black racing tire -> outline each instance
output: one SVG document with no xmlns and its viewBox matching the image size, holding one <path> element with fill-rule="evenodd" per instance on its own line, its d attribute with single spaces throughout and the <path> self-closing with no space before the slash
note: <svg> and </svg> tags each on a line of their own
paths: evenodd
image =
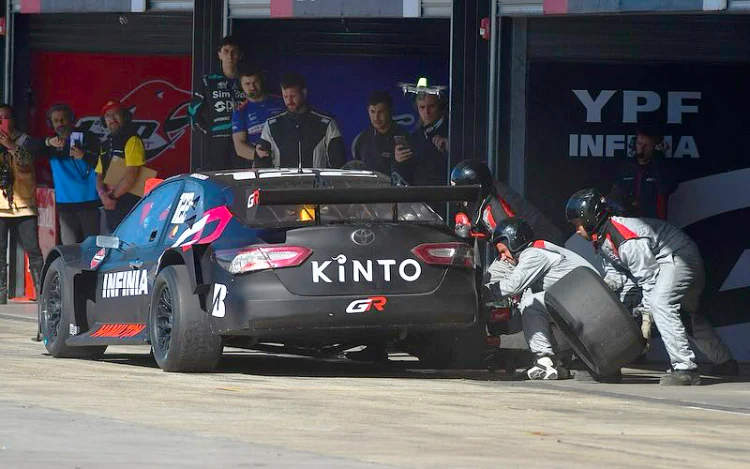
<svg viewBox="0 0 750 469">
<path fill-rule="evenodd" d="M 614 375 L 625 365 L 633 361 L 644 350 L 644 342 L 638 325 L 624 306 L 596 272 L 586 267 L 578 267 L 566 275 L 545 292 L 545 302 L 550 315 L 581 360 L 598 375 L 604 377 Z"/>
<path fill-rule="evenodd" d="M 70 326 L 75 325 L 74 296 L 72 283 L 65 275 L 63 258 L 57 258 L 51 264 L 46 273 L 40 297 L 38 301 L 38 309 L 43 342 L 50 355 L 57 358 L 73 358 L 96 359 L 103 355 L 108 346 L 69 346 L 64 343 L 70 336 Z"/>
<path fill-rule="evenodd" d="M 168 372 L 209 372 L 214 370 L 220 361 L 223 350 L 222 336 L 212 334 L 209 315 L 201 308 L 199 297 L 190 290 L 190 280 L 187 269 L 184 265 L 166 266 L 157 276 L 153 291 L 149 320 L 149 335 L 155 360 L 162 370 Z"/>
</svg>

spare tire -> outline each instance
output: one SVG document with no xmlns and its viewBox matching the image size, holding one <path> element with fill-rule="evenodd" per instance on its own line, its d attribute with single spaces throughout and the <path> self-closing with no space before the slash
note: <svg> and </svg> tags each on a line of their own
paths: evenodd
<svg viewBox="0 0 750 469">
<path fill-rule="evenodd" d="M 644 342 L 639 327 L 629 312 L 596 272 L 586 267 L 578 267 L 566 275 L 545 292 L 545 303 L 552 318 L 579 357 L 598 375 L 605 377 L 615 374 L 625 365 L 641 354 L 644 348 Z"/>
</svg>

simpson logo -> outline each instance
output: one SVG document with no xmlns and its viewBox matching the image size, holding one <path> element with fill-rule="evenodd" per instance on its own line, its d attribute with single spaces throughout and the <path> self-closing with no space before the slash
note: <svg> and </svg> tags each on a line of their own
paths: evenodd
<svg viewBox="0 0 750 469">
<path fill-rule="evenodd" d="M 391 282 L 395 272 L 403 281 L 413 282 L 421 277 L 421 265 L 415 260 L 409 259 L 399 262 L 393 259 L 365 260 L 353 260 L 349 263 L 347 257 L 342 253 L 328 261 L 321 262 L 317 261 L 311 261 L 313 283 L 331 283 L 335 280 L 341 283 L 349 281 L 357 283 L 362 282 L 373 282 L 374 271 L 382 271 L 382 277 L 384 281 Z M 335 260 L 338 265 L 330 269 L 326 270 Z"/>
<path fill-rule="evenodd" d="M 94 269 L 99 266 L 106 256 L 106 250 L 105 248 L 101 248 L 95 255 L 92 259 L 90 263 L 90 269 Z"/>
<path fill-rule="evenodd" d="M 374 307 L 378 312 L 382 312 L 387 302 L 387 298 L 382 296 L 377 296 L 364 299 L 353 300 L 346 308 L 346 313 L 353 314 L 368 312 Z"/>
<path fill-rule="evenodd" d="M 115 272 L 105 274 L 102 289 L 102 298 L 112 298 L 144 295 L 148 295 L 148 286 L 147 269 L 129 271 Z"/>
</svg>

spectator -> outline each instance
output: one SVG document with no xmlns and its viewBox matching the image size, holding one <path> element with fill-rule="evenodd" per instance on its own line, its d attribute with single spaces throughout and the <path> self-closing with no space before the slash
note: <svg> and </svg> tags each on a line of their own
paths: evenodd
<svg viewBox="0 0 750 469">
<path fill-rule="evenodd" d="M 206 158 L 202 164 L 201 170 L 214 170 L 246 166 L 246 161 L 235 154 L 232 136 L 232 111 L 245 99 L 237 78 L 237 67 L 242 54 L 239 44 L 230 36 L 226 36 L 218 48 L 218 56 L 222 66 L 222 72 L 203 76 L 200 86 L 194 93 L 194 98 L 189 108 L 189 113 L 191 120 L 191 126 L 196 133 L 205 135 L 208 140 L 210 158 Z"/>
<path fill-rule="evenodd" d="M 95 170 L 97 174 L 96 184 L 97 192 L 104 207 L 104 215 L 107 232 L 111 234 L 140 198 L 130 192 L 139 175 L 141 167 L 145 164 L 145 148 L 142 140 L 136 133 L 136 128 L 132 125 L 130 112 L 117 101 L 109 101 L 102 107 L 101 114 L 105 124 L 109 131 L 109 135 L 102 145 L 97 164 Z M 119 182 L 111 186 L 105 185 L 104 181 L 112 163 L 115 158 L 120 158 L 124 160 L 125 170 Z"/>
<path fill-rule="evenodd" d="M 55 191 L 55 202 L 59 215 L 62 245 L 81 243 L 86 237 L 99 234 L 101 201 L 96 190 L 96 168 L 100 147 L 100 140 L 95 134 L 74 127 L 75 120 L 72 109 L 67 104 L 58 104 L 51 107 L 46 114 L 48 125 L 55 131 L 55 135 L 44 140 L 46 153 L 50 160 Z"/>
<path fill-rule="evenodd" d="M 255 146 L 259 143 L 262 129 L 266 119 L 284 112 L 285 108 L 283 99 L 277 96 L 272 96 L 267 92 L 264 72 L 258 68 L 242 67 L 239 76 L 242 89 L 247 99 L 232 113 L 232 137 L 236 154 L 245 159 L 245 163 L 251 165 L 256 168 L 271 167 L 271 158 L 256 158 Z"/>
<path fill-rule="evenodd" d="M 446 116 L 444 103 L 438 95 L 426 93 L 418 93 L 416 100 L 416 106 L 419 113 L 421 126 L 411 135 L 409 142 L 410 148 L 396 146 L 395 157 L 397 161 L 412 160 L 413 179 L 413 185 L 446 185 L 448 176 L 448 121 Z"/>
<path fill-rule="evenodd" d="M 395 173 L 408 182 L 409 178 L 407 160 L 397 160 L 394 156 L 397 137 L 402 144 L 406 142 L 407 132 L 395 123 L 392 118 L 392 108 L 393 104 L 391 96 L 385 91 L 375 91 L 370 96 L 367 108 L 371 125 L 360 133 L 355 139 L 352 145 L 353 158 L 360 161 L 369 169 L 391 176 Z"/>
<path fill-rule="evenodd" d="M 610 203 L 617 205 L 626 216 L 661 219 L 666 221 L 667 215 L 667 204 L 670 193 L 674 191 L 675 186 L 662 171 L 662 162 L 664 155 L 661 149 L 664 144 L 663 137 L 656 132 L 642 129 L 637 132 L 634 148 L 630 149 L 635 157 L 636 162 L 628 162 L 627 166 L 619 172 L 616 182 L 608 196 Z"/>
<path fill-rule="evenodd" d="M 266 121 L 263 128 L 260 142 L 256 150 L 259 157 L 264 158 L 271 156 L 274 167 L 340 168 L 346 161 L 344 142 L 336 121 L 331 116 L 312 110 L 307 103 L 307 90 L 304 78 L 297 74 L 287 74 L 282 78 L 281 89 L 287 111 Z"/>
<path fill-rule="evenodd" d="M 35 172 L 32 151 L 33 145 L 29 136 L 15 128 L 14 108 L 7 104 L 0 104 L 0 304 L 6 304 L 8 299 L 7 276 L 7 247 L 9 231 L 13 228 L 29 259 L 29 266 L 34 286 L 36 291 L 43 264 L 43 258 L 38 240 Z"/>
</svg>

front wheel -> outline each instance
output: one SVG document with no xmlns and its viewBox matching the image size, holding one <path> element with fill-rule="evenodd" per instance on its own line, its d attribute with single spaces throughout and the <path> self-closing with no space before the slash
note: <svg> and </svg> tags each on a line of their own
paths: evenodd
<svg viewBox="0 0 750 469">
<path fill-rule="evenodd" d="M 149 334 L 155 360 L 162 370 L 170 372 L 208 372 L 214 370 L 221 358 L 223 349 L 222 338 L 212 333 L 208 314 L 201 309 L 199 299 L 190 289 L 190 280 L 187 269 L 183 264 L 165 267 L 157 276 L 151 301 L 151 312 L 149 320 Z"/>
<path fill-rule="evenodd" d="M 73 302 L 73 292 L 69 280 L 65 275 L 63 258 L 56 258 L 47 270 L 38 302 L 40 324 L 43 342 L 50 355 L 57 358 L 86 358 L 91 359 L 100 358 L 108 347 L 102 346 L 71 347 L 64 343 L 70 336 L 71 326 L 76 326 Z"/>
</svg>

